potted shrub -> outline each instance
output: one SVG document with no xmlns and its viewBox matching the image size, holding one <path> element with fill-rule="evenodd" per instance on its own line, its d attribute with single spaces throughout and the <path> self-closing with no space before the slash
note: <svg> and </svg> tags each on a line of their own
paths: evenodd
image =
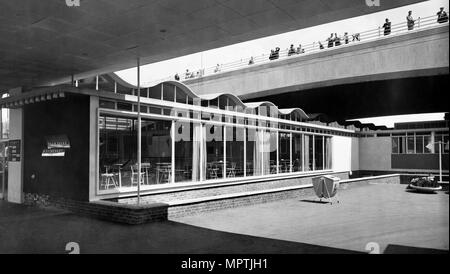
<svg viewBox="0 0 450 274">
<path fill-rule="evenodd" d="M 438 182 L 434 180 L 434 176 L 431 176 L 427 177 L 421 177 L 413 178 L 408 186 L 412 189 L 414 189 L 419 192 L 433 193 L 434 192 L 442 189 L 442 188 L 438 183 Z"/>
</svg>

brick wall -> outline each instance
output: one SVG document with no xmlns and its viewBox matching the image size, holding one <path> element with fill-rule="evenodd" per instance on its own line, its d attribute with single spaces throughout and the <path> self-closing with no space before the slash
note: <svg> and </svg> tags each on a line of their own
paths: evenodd
<svg viewBox="0 0 450 274">
<path fill-rule="evenodd" d="M 199 189 L 184 190 L 161 194 L 157 194 L 141 196 L 141 202 L 144 204 L 149 204 L 157 202 L 166 202 L 189 199 L 193 199 L 203 197 L 207 197 L 227 194 L 266 190 L 276 188 L 295 186 L 311 184 L 312 182 L 312 178 L 319 175 L 312 175 L 307 177 L 299 177 L 288 179 L 275 179 L 258 182 L 250 182 L 238 184 L 209 186 Z M 137 203 L 137 197 L 131 197 L 129 198 L 122 198 L 112 200 L 120 203 L 133 204 Z M 333 175 L 343 179 L 348 179 L 348 172 L 342 172 L 340 173 L 334 173 Z"/>
<path fill-rule="evenodd" d="M 301 186 L 297 185 L 291 189 L 281 189 L 259 193 L 242 193 L 242 195 L 237 195 L 209 197 L 205 200 L 201 200 L 174 204 L 170 205 L 162 202 L 142 204 L 139 205 L 133 204 L 120 203 L 112 201 L 99 201 L 89 202 L 77 201 L 64 198 L 55 198 L 48 195 L 42 195 L 25 193 L 25 204 L 43 207 L 55 207 L 74 212 L 81 215 L 88 216 L 110 221 L 131 224 L 140 224 L 155 221 L 160 221 L 178 217 L 229 208 L 246 206 L 255 204 L 264 203 L 285 199 L 296 198 L 302 198 L 314 196 L 313 188 L 309 185 Z M 341 180 L 340 189 L 346 189 L 363 186 L 371 183 L 388 184 L 396 184 L 400 183 L 400 175 L 387 175 L 378 177 Z M 264 187 L 263 184 L 258 187 Z"/>
</svg>

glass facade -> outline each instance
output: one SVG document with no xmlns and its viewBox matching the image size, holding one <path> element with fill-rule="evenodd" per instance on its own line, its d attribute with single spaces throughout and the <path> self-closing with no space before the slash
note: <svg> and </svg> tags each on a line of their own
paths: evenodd
<svg viewBox="0 0 450 274">
<path fill-rule="evenodd" d="M 99 152 L 98 167 L 99 171 L 98 182 L 98 191 L 107 193 L 129 188 L 133 192 L 139 183 L 144 187 L 157 188 L 180 183 L 196 184 L 200 182 L 231 181 L 236 178 L 282 174 L 312 171 L 331 170 L 331 136 L 308 128 L 278 122 L 277 114 L 266 105 L 230 112 L 230 106 L 235 103 L 222 96 L 209 100 L 197 100 L 190 98 L 188 94 L 173 86 L 169 88 L 166 84 L 146 89 L 140 94 L 144 97 L 161 100 L 161 105 L 151 104 L 141 106 L 141 171 L 137 166 L 137 109 L 136 104 L 125 102 L 102 101 L 98 123 Z M 179 109 L 165 105 L 165 101 L 171 101 L 175 104 L 180 103 L 189 107 Z M 286 120 L 297 115 L 285 115 Z"/>
<path fill-rule="evenodd" d="M 392 154 L 418 154 L 439 153 L 439 142 L 448 143 L 448 136 L 449 136 L 447 132 L 415 132 L 410 133 L 397 133 L 392 135 Z M 448 153 L 448 146 L 445 152 L 445 144 L 443 153 Z"/>
</svg>

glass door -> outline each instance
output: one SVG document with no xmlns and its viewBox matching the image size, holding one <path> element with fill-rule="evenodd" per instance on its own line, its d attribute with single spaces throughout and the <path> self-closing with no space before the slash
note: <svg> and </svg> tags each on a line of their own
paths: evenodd
<svg viewBox="0 0 450 274">
<path fill-rule="evenodd" d="M 7 186 L 7 181 L 8 177 L 7 170 L 8 170 L 7 165 L 7 141 L 1 140 L 0 143 L 0 199 L 6 200 Z"/>
</svg>

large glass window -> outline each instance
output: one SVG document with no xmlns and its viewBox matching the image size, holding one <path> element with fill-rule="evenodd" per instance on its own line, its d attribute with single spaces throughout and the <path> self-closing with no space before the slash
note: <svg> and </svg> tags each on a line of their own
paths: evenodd
<svg viewBox="0 0 450 274">
<path fill-rule="evenodd" d="M 142 184 L 161 184 L 171 182 L 172 175 L 171 166 L 171 121 L 142 119 L 141 124 L 142 135 L 141 144 L 141 171 L 138 173 L 137 160 L 137 119 L 108 116 L 100 116 L 99 121 L 99 154 L 99 189 L 104 190 L 122 187 L 132 187 L 137 186 L 138 182 Z"/>
<path fill-rule="evenodd" d="M 424 137 L 423 135 L 424 143 L 424 153 L 432 153 L 432 146 L 431 144 L 432 140 L 431 135 L 425 135 Z"/>
<path fill-rule="evenodd" d="M 393 136 L 392 139 L 392 153 L 401 154 L 406 153 L 406 136 Z"/>
<path fill-rule="evenodd" d="M 199 159 L 199 153 L 194 153 L 194 149 L 199 150 L 198 142 L 194 144 L 194 125 L 192 122 L 178 121 L 175 124 L 175 182 L 186 182 L 193 181 L 194 177 L 195 181 L 199 181 L 198 165 Z M 193 168 L 196 168 L 196 172 L 193 171 Z"/>
<path fill-rule="evenodd" d="M 99 171 L 99 189 L 102 190 L 124 186 L 131 186 L 130 176 L 124 172 L 124 168 L 133 164 L 136 159 L 137 149 L 137 132 L 135 120 L 127 118 L 117 117 L 101 116 L 99 119 Z"/>
<path fill-rule="evenodd" d="M 416 134 L 415 143 L 415 153 L 421 154 L 424 153 L 424 136 Z"/>
<path fill-rule="evenodd" d="M 434 153 L 439 153 L 439 143 L 443 144 L 441 148 L 443 154 L 444 153 L 448 153 L 448 145 L 447 145 L 449 141 L 449 134 L 445 132 L 436 132 L 435 135 Z"/>
<path fill-rule="evenodd" d="M 226 126 L 226 178 L 240 177 L 244 176 L 244 145 L 245 129 L 241 127 L 230 126 Z"/>
<path fill-rule="evenodd" d="M 325 137 L 325 169 L 332 169 L 332 139 L 330 136 L 326 136 L 328 137 Z"/>
<path fill-rule="evenodd" d="M 205 124 L 206 134 L 206 179 L 216 179 L 223 178 L 225 173 L 224 160 L 224 149 L 223 126 L 219 125 Z"/>
<path fill-rule="evenodd" d="M 279 172 L 282 173 L 286 173 L 291 172 L 291 133 L 285 132 L 279 132 Z"/>
<path fill-rule="evenodd" d="M 268 145 L 270 157 L 270 174 L 274 174 L 278 173 L 277 170 L 277 132 L 275 131 L 268 131 L 269 137 L 268 139 L 269 143 Z M 264 173 L 267 174 L 267 173 L 268 172 Z"/>
<path fill-rule="evenodd" d="M 408 135 L 407 138 L 407 153 L 410 154 L 415 153 L 415 136 L 413 135 Z"/>
<path fill-rule="evenodd" d="M 315 137 L 314 135 L 314 148 L 315 158 L 314 156 L 315 162 L 315 169 L 313 170 L 323 170 L 324 168 L 324 138 L 325 137 L 316 135 Z"/>
<path fill-rule="evenodd" d="M 256 162 L 257 157 L 256 154 L 258 154 L 261 147 L 261 146 L 257 141 L 257 130 L 253 128 L 247 128 L 246 131 L 246 176 L 249 176 L 258 175 L 258 174 L 254 172 L 257 170 L 258 162 Z M 258 148 L 259 145 L 259 150 Z"/>
<path fill-rule="evenodd" d="M 303 171 L 303 143 L 302 141 L 303 139 L 301 134 L 293 133 L 292 147 L 293 145 L 292 151 L 293 171 L 296 172 Z"/>
<path fill-rule="evenodd" d="M 171 121 L 158 120 L 142 119 L 141 130 L 142 130 L 141 149 L 141 154 L 142 170 L 144 178 L 144 184 L 161 184 L 170 183 L 172 180 L 172 165 L 171 160 L 172 158 Z M 130 166 L 130 172 L 137 172 L 137 166 Z M 136 183 L 135 177 L 133 178 L 131 183 Z M 138 176 L 134 174 L 136 178 Z"/>
</svg>

